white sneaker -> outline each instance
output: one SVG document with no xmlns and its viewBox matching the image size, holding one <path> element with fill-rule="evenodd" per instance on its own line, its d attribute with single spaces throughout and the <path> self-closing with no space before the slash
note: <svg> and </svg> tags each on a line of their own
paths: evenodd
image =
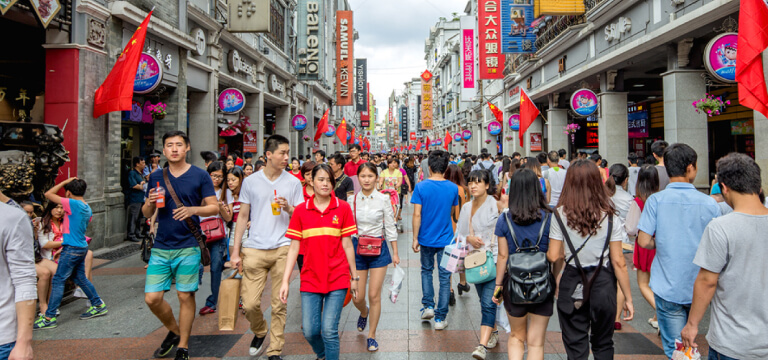
<svg viewBox="0 0 768 360">
<path fill-rule="evenodd" d="M 421 319 L 424 320 L 428 320 L 434 318 L 434 309 L 431 307 L 421 308 Z"/>
<path fill-rule="evenodd" d="M 486 347 L 488 349 L 492 349 L 496 347 L 498 343 L 499 332 L 498 331 L 493 331 Z"/>
<path fill-rule="evenodd" d="M 486 358 L 487 351 L 486 347 L 482 345 L 478 345 L 474 351 L 473 350 L 472 356 L 474 359 L 481 360 L 485 360 Z"/>
<path fill-rule="evenodd" d="M 435 330 L 445 330 L 443 329 L 447 328 L 448 324 L 446 319 L 442 320 L 435 320 L 435 326 L 434 324 Z"/>
<path fill-rule="evenodd" d="M 87 298 L 87 296 L 81 288 L 77 287 L 74 291 L 73 294 L 74 297 L 81 298 Z"/>
<path fill-rule="evenodd" d="M 648 319 L 648 322 L 653 328 L 659 330 L 658 321 L 654 321 L 653 318 L 649 318 L 651 319 Z"/>
</svg>

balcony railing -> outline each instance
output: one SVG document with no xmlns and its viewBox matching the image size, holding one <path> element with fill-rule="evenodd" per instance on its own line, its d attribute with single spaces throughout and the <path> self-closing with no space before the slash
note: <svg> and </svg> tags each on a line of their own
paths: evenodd
<svg viewBox="0 0 768 360">
<path fill-rule="evenodd" d="M 556 16 L 551 20 L 545 23 L 543 27 L 539 29 L 538 35 L 536 40 L 535 45 L 538 50 L 537 52 L 541 52 L 545 48 L 562 34 L 566 32 L 572 26 L 582 24 L 586 22 L 586 15 L 574 15 L 572 16 Z"/>
<path fill-rule="evenodd" d="M 587 12 L 588 14 L 591 10 L 605 2 L 610 1 L 614 1 L 612 0 L 585 0 L 586 13 Z"/>
</svg>

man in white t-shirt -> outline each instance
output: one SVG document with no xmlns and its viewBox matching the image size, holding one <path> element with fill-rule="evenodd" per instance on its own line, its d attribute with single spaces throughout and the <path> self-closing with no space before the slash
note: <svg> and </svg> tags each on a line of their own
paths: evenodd
<svg viewBox="0 0 768 360">
<path fill-rule="evenodd" d="M 270 332 L 270 344 L 266 355 L 271 359 L 279 359 L 285 342 L 284 333 L 286 317 L 286 305 L 279 299 L 279 288 L 282 282 L 290 241 L 285 235 L 295 206 L 303 202 L 303 191 L 300 181 L 285 170 L 288 164 L 290 147 L 288 139 L 280 135 L 272 135 L 266 140 L 265 149 L 267 163 L 263 170 L 246 178 L 243 182 L 239 199 L 241 205 L 235 230 L 234 247 L 231 257 L 231 264 L 243 273 L 241 292 L 246 317 L 250 323 L 254 336 L 248 353 L 252 356 L 260 355 L 267 333 Z M 268 273 L 271 277 L 271 324 L 268 328 L 261 309 L 261 298 L 265 287 Z M 244 242 L 242 238 L 249 220 L 254 227 Z M 272 202 L 279 204 L 279 209 L 273 210 Z"/>
<path fill-rule="evenodd" d="M 547 160 L 547 164 L 550 168 L 545 174 L 550 183 L 551 193 L 549 206 L 554 207 L 558 204 L 559 198 L 564 186 L 566 174 L 566 170 L 559 165 L 559 154 L 555 151 L 548 152 Z"/>
</svg>

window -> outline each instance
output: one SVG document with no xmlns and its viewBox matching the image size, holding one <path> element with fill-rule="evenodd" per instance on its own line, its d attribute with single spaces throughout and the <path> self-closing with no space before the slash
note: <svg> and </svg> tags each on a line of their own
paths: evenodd
<svg viewBox="0 0 768 360">
<path fill-rule="evenodd" d="M 267 35 L 270 40 L 283 51 L 285 51 L 285 17 L 284 19 L 285 9 L 277 0 L 271 0 L 270 13 L 271 31 Z"/>
</svg>

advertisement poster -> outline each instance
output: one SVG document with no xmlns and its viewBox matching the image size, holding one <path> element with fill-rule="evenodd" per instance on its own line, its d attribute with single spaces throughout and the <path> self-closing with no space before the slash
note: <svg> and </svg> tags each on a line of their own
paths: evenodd
<svg viewBox="0 0 768 360">
<path fill-rule="evenodd" d="M 628 107 L 628 136 L 630 139 L 635 138 L 644 138 L 649 137 L 650 123 L 648 116 L 648 112 L 645 103 L 641 103 L 633 106 Z"/>
<path fill-rule="evenodd" d="M 530 133 L 530 151 L 542 151 L 542 133 Z"/>
<path fill-rule="evenodd" d="M 592 90 L 586 89 L 581 89 L 574 92 L 570 100 L 570 105 L 572 110 L 577 114 L 581 116 L 588 116 L 593 114 L 597 109 L 598 103 L 598 99 L 596 95 Z"/>
<path fill-rule="evenodd" d="M 458 132 L 453 135 L 453 139 L 455 142 L 459 142 L 463 140 L 462 133 L 460 132 Z"/>
<path fill-rule="evenodd" d="M 228 114 L 232 114 L 240 112 L 244 108 L 245 104 L 245 96 L 243 92 L 237 89 L 233 88 L 229 88 L 222 91 L 219 96 L 218 100 L 218 104 L 219 108 L 223 113 Z"/>
<path fill-rule="evenodd" d="M 325 61 L 325 51 L 324 47 L 325 41 L 325 1 L 321 0 L 299 0 L 296 8 L 298 13 L 297 19 L 298 25 L 298 38 L 297 42 L 298 54 L 298 81 L 315 80 L 319 80 L 322 78 Z"/>
<path fill-rule="evenodd" d="M 353 55 L 354 40 L 353 15 L 353 11 L 336 11 L 336 60 L 337 64 L 336 77 L 336 92 L 337 106 L 353 106 L 353 91 L 351 91 L 354 86 L 353 82 L 355 69 L 353 69 L 355 63 Z"/>
<path fill-rule="evenodd" d="M 134 83 L 134 92 L 138 94 L 145 94 L 154 90 L 161 82 L 163 75 L 163 70 L 161 65 L 154 56 L 145 53 L 141 53 Z"/>
<path fill-rule="evenodd" d="M 479 44 L 478 48 L 479 54 L 479 72 L 478 77 L 481 79 L 504 79 L 503 71 L 505 58 L 501 50 L 501 22 L 500 18 L 501 10 L 501 0 L 484 0 L 482 4 L 478 4 L 478 33 Z"/>
<path fill-rule="evenodd" d="M 432 73 L 427 70 L 421 74 L 421 84 L 422 88 L 421 95 L 421 130 L 432 130 L 433 126 L 433 121 L 432 78 Z"/>
<path fill-rule="evenodd" d="M 292 127 L 297 131 L 302 131 L 306 129 L 308 124 L 307 119 L 304 115 L 298 114 L 293 117 L 293 118 L 291 122 Z"/>
<path fill-rule="evenodd" d="M 502 130 L 502 124 L 497 121 L 493 121 L 488 124 L 487 128 L 490 134 L 494 136 L 500 134 Z"/>
<path fill-rule="evenodd" d="M 465 130 L 462 132 L 462 136 L 465 141 L 467 141 L 471 139 L 472 138 L 472 134 L 471 130 Z"/>
<path fill-rule="evenodd" d="M 536 35 L 532 33 L 531 25 L 534 19 L 534 9 L 533 0 L 501 0 L 501 40 L 503 53 L 535 53 L 537 50 L 535 45 Z"/>
<path fill-rule="evenodd" d="M 329 124 L 328 127 L 328 131 L 323 134 L 328 137 L 332 137 L 335 135 L 336 131 L 336 127 L 333 125 Z M 349 137 L 349 132 L 348 134 L 348 139 Z"/>
<path fill-rule="evenodd" d="M 368 95 L 367 80 L 367 59 L 364 58 L 360 59 L 355 59 L 355 110 L 359 112 L 367 112 L 368 107 L 367 100 Z"/>
<path fill-rule="evenodd" d="M 30 0 L 31 4 L 39 18 L 45 29 L 48 26 L 54 17 L 62 8 L 59 0 Z"/>
<path fill-rule="evenodd" d="M 461 28 L 461 41 L 462 45 L 461 58 L 461 72 L 462 76 L 461 101 L 472 101 L 476 95 L 476 89 L 475 66 L 476 61 L 475 52 L 475 32 L 474 28 L 475 22 L 473 16 L 462 16 L 460 20 Z M 438 82 L 436 86 L 439 86 L 439 81 Z"/>
<path fill-rule="evenodd" d="M 736 76 L 737 43 L 738 33 L 724 33 L 713 38 L 706 47 L 704 54 L 704 61 L 707 69 L 710 74 L 720 81 L 728 83 L 736 83 L 735 74 Z"/>
<path fill-rule="evenodd" d="M 520 127 L 520 115 L 518 114 L 512 114 L 509 118 L 508 123 L 510 130 L 515 131 L 519 131 Z"/>
<path fill-rule="evenodd" d="M 243 134 L 243 152 L 250 152 L 254 154 L 258 154 L 258 140 L 257 131 L 248 131 Z"/>
</svg>

